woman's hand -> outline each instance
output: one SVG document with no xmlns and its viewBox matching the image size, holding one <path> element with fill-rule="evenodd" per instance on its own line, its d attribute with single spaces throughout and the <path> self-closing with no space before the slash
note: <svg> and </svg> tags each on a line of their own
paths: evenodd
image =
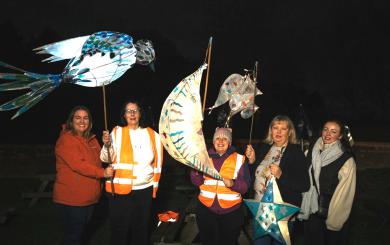
<svg viewBox="0 0 390 245">
<path fill-rule="evenodd" d="M 111 144 L 111 138 L 109 132 L 110 131 L 105 131 L 107 130 L 103 131 L 102 140 L 105 146 L 110 146 Z"/>
<path fill-rule="evenodd" d="M 260 183 L 261 190 L 260 193 L 263 194 L 265 193 L 266 189 L 266 185 L 262 183 Z"/>
<path fill-rule="evenodd" d="M 223 178 L 223 183 L 224 181 L 225 186 L 229 188 L 233 186 L 234 182 L 232 179 Z"/>
<path fill-rule="evenodd" d="M 272 174 L 273 175 L 278 179 L 280 178 L 282 174 L 282 170 L 281 169 L 278 165 L 274 164 L 270 164 L 269 167 Z"/>
<path fill-rule="evenodd" d="M 245 155 L 248 159 L 250 164 L 253 164 L 254 163 L 256 159 L 255 158 L 255 152 L 252 146 L 251 145 L 247 145 L 246 152 L 245 150 Z"/>
<path fill-rule="evenodd" d="M 113 177 L 114 173 L 114 170 L 112 166 L 107 166 L 109 167 L 105 168 L 104 172 L 104 176 L 105 178 L 109 178 Z"/>
</svg>

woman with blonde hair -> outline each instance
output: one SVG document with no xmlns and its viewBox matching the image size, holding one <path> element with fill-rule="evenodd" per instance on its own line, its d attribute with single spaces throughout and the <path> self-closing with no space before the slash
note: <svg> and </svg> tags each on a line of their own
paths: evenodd
<svg viewBox="0 0 390 245">
<path fill-rule="evenodd" d="M 251 165 L 249 165 L 252 178 L 254 181 L 253 187 L 255 200 L 261 200 L 265 191 L 268 180 L 274 175 L 279 188 L 283 201 L 300 207 L 302 199 L 302 193 L 308 190 L 310 185 L 308 171 L 308 165 L 304 155 L 299 145 L 297 145 L 296 134 L 294 126 L 290 118 L 284 115 L 278 115 L 272 119 L 270 123 L 267 136 L 264 143 L 256 155 L 252 146 L 248 144 L 245 154 L 248 158 Z M 254 241 L 254 244 L 279 244 L 277 240 L 274 240 L 270 235 L 266 235 Z M 293 222 L 289 222 L 289 226 L 290 234 L 292 234 Z"/>
</svg>

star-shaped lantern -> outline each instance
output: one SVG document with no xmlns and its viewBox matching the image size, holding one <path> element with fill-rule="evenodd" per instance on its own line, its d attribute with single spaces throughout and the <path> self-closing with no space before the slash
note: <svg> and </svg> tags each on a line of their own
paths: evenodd
<svg viewBox="0 0 390 245">
<path fill-rule="evenodd" d="M 254 217 L 254 234 L 253 238 L 254 240 L 266 235 L 271 235 L 275 239 L 282 243 L 289 245 L 291 244 L 290 235 L 288 229 L 288 221 L 291 216 L 301 209 L 289 203 L 284 203 L 281 197 L 279 189 L 274 177 L 272 177 L 268 183 L 266 190 L 260 202 L 252 199 L 248 199 L 244 200 L 245 203 L 249 208 Z"/>
</svg>

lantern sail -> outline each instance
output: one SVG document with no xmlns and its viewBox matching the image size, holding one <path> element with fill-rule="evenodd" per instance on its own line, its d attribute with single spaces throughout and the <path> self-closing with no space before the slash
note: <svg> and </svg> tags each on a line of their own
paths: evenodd
<svg viewBox="0 0 390 245">
<path fill-rule="evenodd" d="M 217 179 L 221 179 L 220 175 L 215 169 L 212 162 L 209 158 L 202 129 L 203 113 L 202 114 L 200 95 L 200 87 L 203 71 L 208 66 L 204 64 L 196 71 L 181 81 L 173 90 L 167 98 L 162 108 L 159 124 L 159 130 L 162 142 L 167 152 L 176 160 L 182 163 Z"/>
</svg>

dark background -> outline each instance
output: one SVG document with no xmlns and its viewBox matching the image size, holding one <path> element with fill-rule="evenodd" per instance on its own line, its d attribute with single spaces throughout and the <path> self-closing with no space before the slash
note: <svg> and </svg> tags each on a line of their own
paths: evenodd
<svg viewBox="0 0 390 245">
<path fill-rule="evenodd" d="M 104 30 L 123 32 L 129 34 L 135 39 L 148 38 L 154 42 L 157 58 L 155 72 L 138 65 L 107 87 L 109 129 L 116 125 L 121 105 L 130 97 L 141 99 L 149 110 L 149 117 L 157 125 L 162 105 L 169 93 L 180 80 L 197 69 L 203 62 L 209 37 L 213 36 L 213 44 L 208 94 L 206 106 L 214 104 L 220 86 L 226 77 L 233 73 L 243 73 L 244 68 L 251 68 L 257 59 L 260 63 L 258 86 L 264 94 L 255 99 L 260 108 L 255 117 L 254 138 L 263 138 L 270 119 L 277 114 L 287 114 L 296 121 L 299 117 L 299 103 L 303 105 L 312 127 L 315 131 L 327 117 L 337 117 L 349 124 L 355 140 L 390 141 L 388 126 L 390 119 L 390 63 L 389 58 L 390 30 L 389 3 L 385 0 L 353 0 L 251 1 L 215 0 L 183 1 L 109 1 L 95 0 L 37 1 L 3 0 L 1 4 L 0 25 L 0 60 L 33 72 L 46 73 L 60 73 L 67 62 L 49 64 L 39 62 L 46 57 L 32 53 L 32 49 L 42 45 Z M 79 104 L 85 105 L 91 109 L 94 119 L 94 130 L 99 136 L 104 124 L 102 94 L 101 88 L 90 88 L 68 84 L 63 84 L 40 103 L 15 120 L 9 120 L 16 111 L 0 112 L 1 131 L 0 144 L 54 143 L 61 127 L 72 107 Z M 232 124 L 235 138 L 247 138 L 249 134 L 250 120 L 244 120 L 236 116 Z M 215 125 L 217 111 L 210 116 L 205 116 L 204 129 L 206 137 L 211 137 Z M 0 103 L 4 103 L 25 92 L 0 92 Z"/>
</svg>

